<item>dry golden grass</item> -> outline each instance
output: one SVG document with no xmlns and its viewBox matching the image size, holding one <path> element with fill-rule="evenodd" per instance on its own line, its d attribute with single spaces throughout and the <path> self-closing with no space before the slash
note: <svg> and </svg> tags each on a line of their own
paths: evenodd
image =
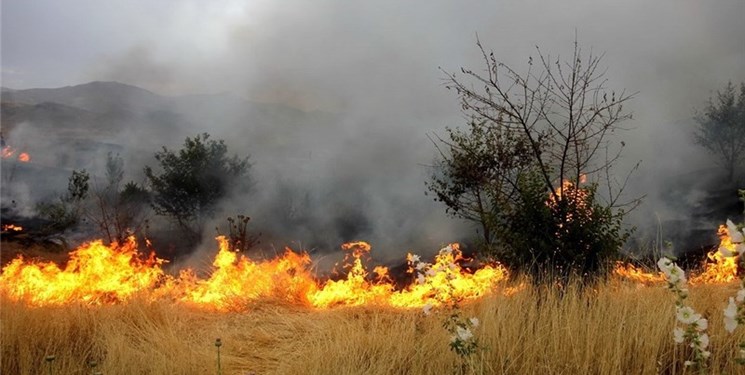
<svg viewBox="0 0 745 375">
<path fill-rule="evenodd" d="M 36 374 L 46 370 L 44 356 L 55 354 L 54 374 L 90 374 L 86 361 L 95 360 L 101 364 L 95 369 L 107 374 L 217 374 L 215 338 L 222 338 L 222 374 L 451 374 L 459 360 L 448 348 L 448 335 L 441 326 L 444 311 L 425 317 L 419 309 L 406 311 L 372 307 L 335 309 L 320 311 L 268 302 L 249 306 L 245 312 L 217 313 L 164 302 L 150 303 L 136 300 L 123 305 L 96 307 L 78 306 L 31 308 L 3 299 L 0 314 L 2 321 L 2 374 Z M 482 349 L 475 357 L 473 373 L 502 374 L 684 374 L 685 347 L 673 344 L 674 298 L 664 287 L 610 283 L 593 290 L 571 290 L 562 298 L 551 292 L 539 292 L 528 288 L 510 296 L 498 294 L 463 307 L 464 316 L 476 316 L 483 322 L 477 330 Z M 736 343 L 745 339 L 745 328 L 740 327 L 734 336 L 723 331 L 722 309 L 737 285 L 725 286 L 700 286 L 692 288 L 690 302 L 710 320 L 711 350 L 710 372 L 717 374 L 745 373 L 732 359 L 737 353 Z"/>
</svg>

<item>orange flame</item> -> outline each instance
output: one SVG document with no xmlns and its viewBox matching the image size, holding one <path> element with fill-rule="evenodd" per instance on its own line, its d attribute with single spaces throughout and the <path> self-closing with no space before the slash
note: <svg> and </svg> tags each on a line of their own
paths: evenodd
<svg viewBox="0 0 745 375">
<path fill-rule="evenodd" d="M 77 302 L 92 304 L 102 304 L 127 300 L 139 292 L 154 288 L 163 275 L 160 265 L 165 261 L 153 256 L 142 260 L 136 248 L 135 240 L 131 238 L 122 245 L 104 246 L 100 240 L 85 244 L 70 254 L 70 259 L 63 269 L 51 262 L 27 262 L 20 256 L 4 267 L 0 276 L 0 290 L 12 299 L 25 301 L 32 305 L 56 305 Z"/>
<path fill-rule="evenodd" d="M 718 229 L 718 235 L 720 238 L 720 243 L 718 248 L 713 250 L 706 255 L 709 260 L 704 266 L 704 272 L 691 278 L 691 283 L 726 283 L 734 281 L 737 276 L 737 257 L 725 257 L 718 249 L 724 249 L 732 253 L 736 253 L 735 250 L 736 244 L 731 241 L 726 225 L 720 225 Z"/>
<path fill-rule="evenodd" d="M 622 262 L 617 262 L 613 270 L 613 274 L 623 279 L 646 285 L 665 282 L 666 279 L 663 273 L 659 272 L 653 273 L 645 271 L 631 264 L 627 264 Z"/>
<path fill-rule="evenodd" d="M 10 146 L 4 146 L 1 153 L 3 159 L 9 159 L 15 156 L 17 151 Z M 17 155 L 17 160 L 21 162 L 30 162 L 30 155 L 26 152 L 22 152 Z"/>
<path fill-rule="evenodd" d="M 23 230 L 22 226 L 18 226 L 13 224 L 6 224 L 2 226 L 2 231 L 6 231 L 11 232 L 9 231 L 19 232 Z"/>
<path fill-rule="evenodd" d="M 2 158 L 9 158 L 13 156 L 15 152 L 10 146 L 6 146 L 2 148 Z"/>
<path fill-rule="evenodd" d="M 20 256 L 3 268 L 0 278 L 0 291 L 11 299 L 25 301 L 31 305 L 55 305 L 75 303 L 100 304 L 123 302 L 139 294 L 151 299 L 164 298 L 186 304 L 217 310 L 243 309 L 249 302 L 274 298 L 289 303 L 319 308 L 370 304 L 406 308 L 437 304 L 445 298 L 455 298 L 462 300 L 477 298 L 490 292 L 507 277 L 506 269 L 499 265 L 487 266 L 473 273 L 461 267 L 462 254 L 455 243 L 450 254 L 439 254 L 426 277 L 426 282 L 396 290 L 385 267 L 375 267 L 375 277 L 370 277 L 362 262 L 362 256 L 369 253 L 370 245 L 364 242 L 344 244 L 343 248 L 351 253 L 352 261 L 347 267 L 347 275 L 343 279 L 320 282 L 311 274 L 309 254 L 298 254 L 288 249 L 283 255 L 270 260 L 257 262 L 230 250 L 228 242 L 224 237 L 218 237 L 219 250 L 213 262 L 214 269 L 209 277 L 201 278 L 191 269 L 182 270 L 177 277 L 165 275 L 160 266 L 166 261 L 151 256 L 143 261 L 132 238 L 123 245 L 104 246 L 101 241 L 93 241 L 70 253 L 70 260 L 63 269 L 53 263 L 28 262 Z"/>
</svg>

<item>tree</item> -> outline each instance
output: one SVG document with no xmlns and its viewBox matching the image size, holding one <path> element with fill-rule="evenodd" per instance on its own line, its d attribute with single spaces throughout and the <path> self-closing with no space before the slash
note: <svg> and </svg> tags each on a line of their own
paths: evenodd
<svg viewBox="0 0 745 375">
<path fill-rule="evenodd" d="M 68 188 L 66 193 L 60 196 L 58 200 L 51 202 L 47 201 L 39 203 L 36 208 L 40 215 L 50 221 L 50 225 L 43 230 L 49 232 L 63 232 L 79 223 L 83 209 L 83 203 L 88 196 L 90 175 L 84 170 L 73 170 L 68 180 Z"/>
<path fill-rule="evenodd" d="M 459 129 L 447 128 L 448 140 L 437 137 L 433 142 L 440 156 L 427 187 L 435 195 L 435 199 L 444 203 L 449 214 L 477 223 L 481 231 L 484 249 L 492 249 L 494 245 L 494 228 L 497 222 L 501 220 L 507 207 L 516 197 L 517 188 L 513 184 L 518 174 L 530 164 L 530 154 L 525 139 L 496 126 L 491 126 L 489 121 L 475 119 L 470 122 L 467 132 Z"/>
<path fill-rule="evenodd" d="M 727 174 L 728 182 L 734 182 L 738 169 L 745 161 L 745 82 L 740 84 L 739 98 L 736 94 L 734 86 L 730 81 L 724 91 L 717 91 L 716 99 L 710 98 L 703 112 L 696 117 L 698 126 L 694 134 L 695 142 L 717 157 Z"/>
<path fill-rule="evenodd" d="M 500 256 L 514 260 L 512 265 L 536 276 L 554 275 L 565 279 L 572 274 L 594 274 L 602 270 L 602 262 L 617 252 L 627 235 L 619 224 L 628 207 L 638 204 L 638 200 L 620 201 L 627 179 L 617 180 L 611 171 L 626 143 L 616 141 L 611 135 L 622 129 L 619 125 L 632 116 L 622 108 L 634 95 L 608 91 L 601 64 L 603 55 L 584 54 L 575 39 L 573 53 L 568 61 L 552 58 L 537 48 L 537 62 L 530 56 L 525 74 L 500 62 L 477 41 L 486 68 L 482 74 L 462 67 L 461 74 L 447 73 L 447 88 L 456 91 L 464 112 L 481 124 L 478 128 L 470 125 L 468 132 L 449 131 L 449 141 L 442 142 L 446 147 L 439 170 L 443 178 L 433 178 L 428 186 L 450 210 L 463 212 L 463 202 L 473 202 L 470 207 L 479 207 L 479 199 L 471 199 L 486 192 L 492 206 L 477 209 L 475 218 L 488 226 L 498 242 L 491 250 Z M 581 187 L 588 175 L 593 180 Z M 481 212 L 486 213 L 487 220 L 483 220 Z M 604 187 L 603 195 L 597 190 Z"/>
<path fill-rule="evenodd" d="M 192 238 L 197 239 L 205 220 L 213 216 L 215 207 L 219 200 L 227 196 L 232 189 L 250 187 L 248 157 L 240 158 L 236 155 L 228 157 L 228 150 L 223 140 L 211 140 L 209 134 L 204 133 L 193 138 L 187 137 L 182 148 L 176 152 L 163 147 L 162 151 L 155 154 L 155 158 L 159 162 L 161 171 L 156 173 L 150 166 L 145 167 L 145 173 L 153 192 L 153 208 L 157 214 L 170 217 Z"/>
<path fill-rule="evenodd" d="M 146 226 L 148 214 L 146 208 L 150 200 L 149 193 L 146 189 L 133 181 L 121 186 L 124 176 L 124 164 L 121 156 L 108 153 L 106 167 L 106 181 L 104 186 L 95 186 L 92 193 L 93 205 L 87 212 L 89 219 L 97 226 L 108 241 L 122 243 L 128 236 L 141 234 Z"/>
</svg>

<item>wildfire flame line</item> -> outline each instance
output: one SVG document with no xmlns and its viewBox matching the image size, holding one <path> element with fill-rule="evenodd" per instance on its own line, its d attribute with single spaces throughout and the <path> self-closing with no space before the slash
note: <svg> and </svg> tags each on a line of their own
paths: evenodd
<svg viewBox="0 0 745 375">
<path fill-rule="evenodd" d="M 179 303 L 221 311 L 246 309 L 251 303 L 273 299 L 302 306 L 325 309 L 341 306 L 375 305 L 399 308 L 409 308 L 440 304 L 452 298 L 459 300 L 472 300 L 492 292 L 508 278 L 507 270 L 499 264 L 487 265 L 473 272 L 463 266 L 465 259 L 457 244 L 452 244 L 439 253 L 423 273 L 419 272 L 417 281 L 398 289 L 389 277 L 387 268 L 380 266 L 374 268 L 372 277 L 361 260 L 370 253 L 371 246 L 365 242 L 348 243 L 341 247 L 348 255 L 345 265 L 346 276 L 337 280 L 320 281 L 311 271 L 311 259 L 307 253 L 297 253 L 288 248 L 283 255 L 268 260 L 256 261 L 231 250 L 227 238 L 217 237 L 219 250 L 214 259 L 212 273 L 204 279 L 191 269 L 183 270 L 175 277 L 162 270 L 166 260 L 157 258 L 152 251 L 147 255 L 140 253 L 133 237 L 121 244 L 105 245 L 99 240 L 84 244 L 69 254 L 69 261 L 62 267 L 52 262 L 29 261 L 19 256 L 4 267 L 0 276 L 0 293 L 7 298 L 34 306 L 77 304 L 99 305 L 125 302 L 138 296 L 150 300 L 164 299 Z M 737 273 L 736 257 L 725 257 L 716 249 L 709 254 L 709 260 L 701 273 L 690 278 L 692 283 L 726 283 L 735 280 Z M 647 272 L 630 264 L 618 262 L 613 272 L 616 277 L 645 285 L 663 283 L 665 279 L 659 272 Z M 730 239 L 726 226 L 719 227 L 720 248 L 734 253 L 737 245 Z M 505 296 L 519 291 L 523 286 L 503 290 Z M 16 230 L 5 224 L 3 230 Z M 409 261 L 415 256 L 408 254 Z"/>
<path fill-rule="evenodd" d="M 364 242 L 345 244 L 342 249 L 351 252 L 352 262 L 348 264 L 346 277 L 339 280 L 318 281 L 311 272 L 309 255 L 288 250 L 283 255 L 266 261 L 254 261 L 229 249 L 228 241 L 223 237 L 218 237 L 219 250 L 213 262 L 214 270 L 208 278 L 200 278 L 192 269 L 182 270 L 177 277 L 168 275 L 161 269 L 165 261 L 151 254 L 147 257 L 138 252 L 134 238 L 122 244 L 104 245 L 100 240 L 88 243 L 70 253 L 70 260 L 62 269 L 54 263 L 28 261 L 19 256 L 3 268 L 0 278 L 0 292 L 13 300 L 22 301 L 34 306 L 80 303 L 96 305 L 124 302 L 136 296 L 152 299 L 167 299 L 186 304 L 218 310 L 242 309 L 251 302 L 272 298 L 291 303 L 322 309 L 338 306 L 351 306 L 371 304 L 403 308 L 438 304 L 444 294 L 465 300 L 477 298 L 488 293 L 508 277 L 506 269 L 499 264 L 489 265 L 471 273 L 461 266 L 462 254 L 455 244 L 452 254 L 438 256 L 432 266 L 439 271 L 428 274 L 426 283 L 410 285 L 397 291 L 387 274 L 386 267 L 377 267 L 374 272 L 377 276 L 372 281 L 360 258 L 370 250 L 370 245 Z"/>
</svg>

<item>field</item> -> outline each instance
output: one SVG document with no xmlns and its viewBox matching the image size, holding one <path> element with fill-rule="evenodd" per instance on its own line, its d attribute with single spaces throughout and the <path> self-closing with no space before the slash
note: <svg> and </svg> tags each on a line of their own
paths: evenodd
<svg viewBox="0 0 745 375">
<path fill-rule="evenodd" d="M 222 341 L 220 362 L 222 374 L 432 374 L 453 373 L 460 369 L 459 357 L 449 350 L 449 334 L 440 326 L 448 311 L 435 309 L 428 317 L 418 308 L 403 309 L 371 306 L 316 309 L 269 299 L 249 302 L 238 312 L 223 312 L 160 301 L 146 301 L 136 298 L 125 303 L 99 306 L 77 305 L 31 307 L 3 298 L 2 303 L 2 374 L 33 374 L 48 371 L 45 355 L 54 355 L 53 374 L 87 374 L 93 371 L 85 364 L 94 359 L 103 374 L 218 374 L 215 338 Z M 557 292 L 524 288 L 512 293 L 497 292 L 462 306 L 463 315 L 479 317 L 481 323 L 475 331 L 480 348 L 472 357 L 468 373 L 529 374 L 684 374 L 685 346 L 673 344 L 672 335 L 675 317 L 674 296 L 661 285 L 645 286 L 637 283 L 614 280 L 592 290 L 571 288 L 561 298 Z M 737 343 L 745 339 L 745 333 L 740 327 L 732 336 L 723 330 L 722 309 L 738 287 L 733 285 L 699 285 L 691 288 L 690 303 L 710 321 L 711 351 L 710 372 L 717 374 L 744 373 L 733 359 L 738 354 Z"/>
</svg>

